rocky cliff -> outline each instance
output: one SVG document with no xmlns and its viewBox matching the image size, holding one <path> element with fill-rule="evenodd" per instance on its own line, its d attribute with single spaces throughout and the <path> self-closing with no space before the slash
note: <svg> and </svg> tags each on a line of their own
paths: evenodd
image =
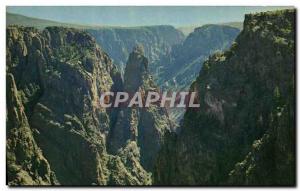
<svg viewBox="0 0 300 191">
<path fill-rule="evenodd" d="M 74 29 L 58 27 L 48 27 L 43 30 L 39 30 L 29 27 L 7 26 L 6 45 L 6 112 L 7 135 L 6 133 L 7 184 L 12 186 L 25 185 L 209 185 L 295 185 L 295 10 L 279 11 L 246 15 L 243 30 L 233 42 L 239 31 L 227 26 L 206 25 L 195 30 L 182 44 L 182 34 L 168 26 L 129 28 L 118 28 L 81 31 Z M 102 108 L 99 103 L 100 93 L 107 91 L 124 91 L 130 93 L 140 92 L 144 100 L 148 91 L 160 91 L 151 75 L 152 71 L 158 77 L 159 85 L 164 85 L 168 89 L 183 89 L 197 77 L 189 89 L 198 92 L 200 108 L 187 110 L 181 126 L 176 132 L 166 109 L 153 104 L 146 108 Z M 109 56 L 113 58 L 115 63 L 124 65 L 123 77 Z M 226 49 L 231 45 L 230 49 L 222 53 L 214 52 Z"/>
<path fill-rule="evenodd" d="M 16 27 L 7 27 L 7 128 L 7 147 L 8 185 L 56 184 L 69 185 L 136 185 L 140 184 L 145 185 L 151 183 L 150 176 L 139 163 L 138 158 L 139 153 L 125 152 L 135 147 L 134 143 L 130 144 L 116 155 L 109 155 L 106 148 L 107 139 L 110 129 L 110 112 L 99 106 L 99 99 L 101 91 L 109 91 L 122 86 L 122 82 L 114 80 L 120 79 L 120 75 L 108 56 L 100 48 L 89 34 L 73 29 L 54 27 L 49 27 L 42 31 L 32 28 Z"/>
<path fill-rule="evenodd" d="M 118 153 L 118 150 L 133 142 L 137 145 L 141 155 L 140 156 L 142 166 L 147 170 L 151 172 L 159 150 L 163 142 L 165 134 L 171 131 L 173 125 L 169 118 L 168 114 L 165 108 L 162 108 L 152 103 L 149 107 L 145 107 L 121 108 L 115 123 L 116 124 L 112 130 L 109 143 L 111 152 L 114 153 Z M 149 72 L 148 65 L 148 60 L 144 55 L 143 47 L 141 45 L 134 48 L 133 52 L 129 56 L 126 66 L 124 77 L 124 91 L 132 95 L 136 92 L 140 92 L 144 101 L 148 91 L 154 91 L 159 92 L 159 88 L 155 84 Z"/>
<path fill-rule="evenodd" d="M 50 166 L 48 162 L 43 155 L 42 152 L 36 143 L 32 135 L 32 131 L 30 128 L 27 117 L 24 110 L 24 107 L 20 99 L 16 86 L 15 81 L 12 74 L 7 74 L 7 98 L 9 98 L 7 101 L 7 169 L 8 184 L 15 185 L 49 185 L 58 183 L 55 177 L 55 174 L 51 171 Z"/>
<path fill-rule="evenodd" d="M 229 23 L 214 25 L 205 25 L 201 27 L 194 26 L 195 30 L 186 38 L 180 30 L 167 25 L 132 27 L 96 27 L 61 23 L 45 20 L 33 18 L 7 13 L 7 26 L 14 24 L 27 26 L 31 26 L 37 28 L 42 29 L 48 26 L 57 26 L 72 27 L 87 31 L 91 35 L 96 38 L 97 43 L 100 44 L 103 49 L 107 53 L 123 74 L 126 66 L 126 62 L 131 51 L 137 44 L 143 45 L 145 53 L 145 57 L 147 57 L 149 62 L 149 70 L 157 84 L 165 88 L 178 90 L 183 88 L 187 90 L 189 86 L 196 77 L 201 68 L 203 62 L 208 56 L 216 51 L 227 49 L 232 43 L 239 31 L 236 26 Z"/>
<path fill-rule="evenodd" d="M 154 172 L 154 184 L 163 185 L 277 185 L 295 185 L 295 10 L 290 10 L 277 11 L 246 15 L 243 30 L 229 50 L 212 56 L 205 62 L 195 82 L 191 85 L 190 89 L 199 92 L 200 110 L 189 109 L 185 114 L 183 125 L 179 134 L 172 133 L 168 134 L 168 138 L 159 155 Z"/>
</svg>

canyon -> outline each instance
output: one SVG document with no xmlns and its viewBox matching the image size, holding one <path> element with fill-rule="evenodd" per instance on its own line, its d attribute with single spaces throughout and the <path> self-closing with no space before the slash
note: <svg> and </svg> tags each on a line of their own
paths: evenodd
<svg viewBox="0 0 300 191">
<path fill-rule="evenodd" d="M 172 26 L 165 25 L 138 27 L 112 27 L 94 28 L 54 23 L 44 26 L 26 17 L 26 26 L 21 26 L 20 18 L 10 17 L 6 32 L 6 136 L 7 184 L 11 186 L 42 185 L 90 186 L 95 185 L 152 186 L 169 186 L 182 185 L 197 186 L 244 185 L 257 186 L 279 185 L 290 186 L 295 185 L 295 101 L 295 9 L 246 14 L 242 30 L 226 25 L 209 24 L 197 27 L 186 36 L 179 30 Z M 146 92 L 160 93 L 160 90 L 197 92 L 196 102 L 200 104 L 199 108 L 185 108 L 181 110 L 173 110 L 153 104 L 148 107 L 102 107 L 100 103 L 102 92 L 124 92 L 141 95 L 142 99 L 146 99 Z"/>
</svg>

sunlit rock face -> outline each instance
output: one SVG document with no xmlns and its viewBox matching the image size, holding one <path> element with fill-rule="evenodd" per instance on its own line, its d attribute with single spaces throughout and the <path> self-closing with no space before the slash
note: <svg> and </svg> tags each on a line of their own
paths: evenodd
<svg viewBox="0 0 300 191">
<path fill-rule="evenodd" d="M 8 132 L 7 136 L 8 178 L 8 185 L 58 184 L 65 185 L 140 185 L 146 185 L 151 183 L 150 175 L 143 169 L 138 160 L 139 151 L 134 144 L 127 145 L 122 152 L 115 155 L 108 154 L 106 149 L 107 139 L 111 127 L 110 122 L 110 112 L 99 106 L 100 93 L 104 91 L 116 91 L 123 86 L 120 75 L 108 56 L 100 48 L 89 34 L 77 30 L 57 27 L 49 27 L 41 32 L 33 28 L 13 27 L 7 27 L 7 80 L 8 84 L 7 109 L 7 118 Z M 136 155 L 129 155 L 126 150 L 135 150 Z"/>
</svg>

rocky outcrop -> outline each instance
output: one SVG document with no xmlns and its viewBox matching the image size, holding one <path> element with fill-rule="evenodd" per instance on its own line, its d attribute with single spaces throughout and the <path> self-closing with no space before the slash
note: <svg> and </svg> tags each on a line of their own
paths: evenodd
<svg viewBox="0 0 300 191">
<path fill-rule="evenodd" d="M 199 92 L 200 110 L 188 109 L 184 117 L 183 125 L 179 134 L 169 134 L 165 144 L 159 154 L 154 173 L 154 184 L 175 185 L 295 185 L 295 54 L 295 10 L 283 10 L 282 11 L 268 12 L 251 15 L 246 15 L 243 30 L 230 50 L 213 55 L 204 63 L 199 75 L 190 88 Z"/>
<path fill-rule="evenodd" d="M 114 128 L 112 129 L 109 143 L 111 152 L 116 153 L 128 143 L 128 141 L 134 142 L 140 150 L 140 157 L 142 166 L 147 170 L 151 172 L 158 152 L 163 141 L 165 133 L 170 132 L 172 127 L 172 124 L 165 109 L 151 103 L 150 107 L 139 108 L 141 107 L 123 108 L 121 109 Z M 129 56 L 125 70 L 124 81 L 124 91 L 132 95 L 136 92 L 140 92 L 144 100 L 148 91 L 154 91 L 158 92 L 159 90 L 153 81 L 148 69 L 148 61 L 144 54 L 143 46 L 137 46 Z"/>
<path fill-rule="evenodd" d="M 7 76 L 8 85 L 7 108 L 8 112 L 7 121 L 9 128 L 7 138 L 8 146 L 8 165 L 9 169 L 8 184 L 13 185 L 54 184 L 58 183 L 64 185 L 112 185 L 117 184 L 132 185 L 148 185 L 150 177 L 133 155 L 129 154 L 124 146 L 124 151 L 115 155 L 108 154 L 106 150 L 107 137 L 110 131 L 110 112 L 99 106 L 100 92 L 113 90 L 122 87 L 122 81 L 114 81 L 120 79 L 120 75 L 108 56 L 100 48 L 89 34 L 73 29 L 54 27 L 49 27 L 41 32 L 33 28 L 13 27 L 7 27 Z M 135 150 L 134 145 L 129 148 Z"/>
</svg>

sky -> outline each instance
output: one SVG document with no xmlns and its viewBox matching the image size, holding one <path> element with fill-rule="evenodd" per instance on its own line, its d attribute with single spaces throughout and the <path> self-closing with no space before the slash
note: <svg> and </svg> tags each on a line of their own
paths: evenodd
<svg viewBox="0 0 300 191">
<path fill-rule="evenodd" d="M 129 26 L 158 25 L 162 25 L 185 26 L 219 23 L 242 21 L 244 20 L 244 14 L 280 9 L 289 7 L 263 7 L 265 6 L 257 7 L 252 6 L 246 7 L 201 7 L 193 6 L 195 7 L 185 6 L 145 6 L 147 7 L 139 6 L 125 6 L 121 7 L 101 6 L 96 6 L 92 7 L 86 6 L 70 6 L 66 7 L 60 6 L 9 6 L 7 8 L 7 12 L 19 14 L 32 17 L 51 20 L 68 23 L 91 25 Z"/>
</svg>

